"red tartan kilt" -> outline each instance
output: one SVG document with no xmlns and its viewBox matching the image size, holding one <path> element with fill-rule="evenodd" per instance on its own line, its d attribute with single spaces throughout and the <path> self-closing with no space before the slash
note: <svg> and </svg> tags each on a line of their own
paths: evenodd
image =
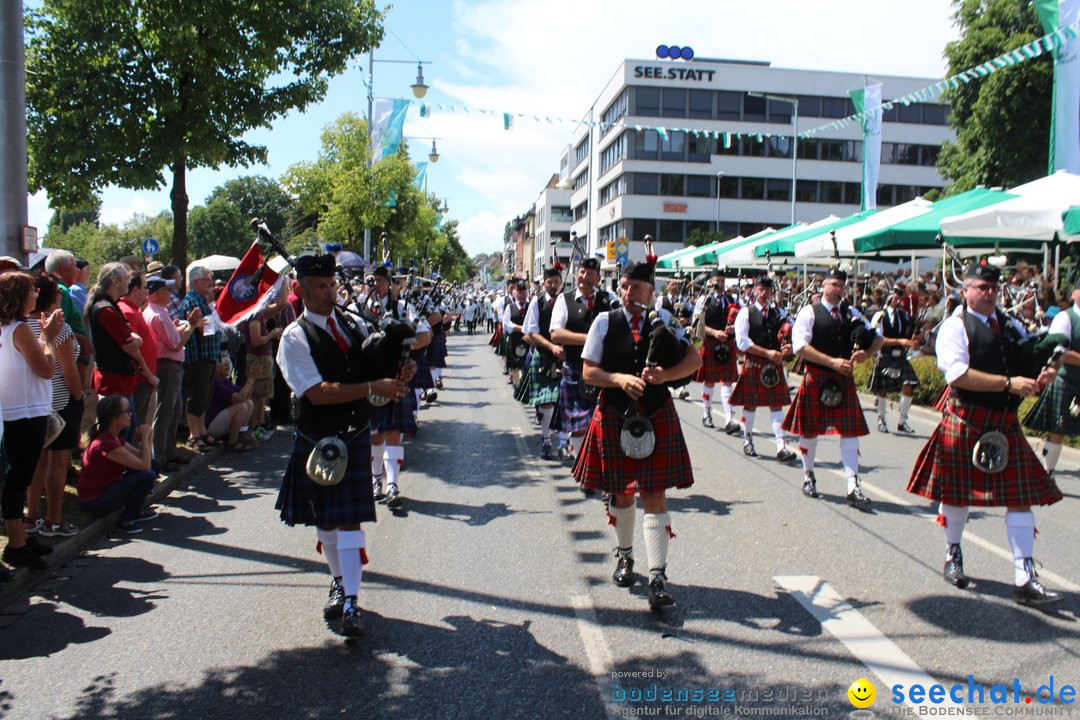
<svg viewBox="0 0 1080 720">
<path fill-rule="evenodd" d="M 737 381 L 739 377 L 737 362 L 737 350 L 733 337 L 725 343 L 729 350 L 729 358 L 727 363 L 721 364 L 717 362 L 713 353 L 718 341 L 713 338 L 705 338 L 700 354 L 703 361 L 702 365 L 697 371 L 694 378 L 694 382 L 731 384 Z"/>
<path fill-rule="evenodd" d="M 1049 477 L 1025 438 L 1015 412 L 996 411 L 980 406 L 962 404 L 954 400 L 918 457 L 907 488 L 908 492 L 933 500 L 956 506 L 1016 506 L 1049 505 L 1062 499 L 1062 494 L 1053 479 Z M 1009 457 L 1007 467 L 999 473 L 989 474 L 976 469 L 972 461 L 972 449 L 984 429 L 997 429 L 1008 437 Z"/>
<path fill-rule="evenodd" d="M 870 433 L 862 410 L 853 376 L 846 376 L 807 364 L 803 382 L 789 408 L 783 423 L 783 430 L 801 437 L 814 437 L 824 435 L 839 435 L 843 437 L 862 436 Z M 840 383 L 844 390 L 844 399 L 835 409 L 826 407 L 820 402 L 821 383 L 830 379 Z"/>
<path fill-rule="evenodd" d="M 767 389 L 761 380 L 761 361 L 747 356 L 744 360 L 742 373 L 734 388 L 730 401 L 730 405 L 744 407 L 776 407 L 785 406 L 791 403 L 791 395 L 784 376 L 783 367 L 777 366 L 780 379 L 776 386 Z"/>
<path fill-rule="evenodd" d="M 694 484 L 691 463 L 674 403 L 668 398 L 663 406 L 650 416 L 657 437 L 654 452 L 647 458 L 636 460 L 626 457 L 621 448 L 619 438 L 624 416 L 604 400 L 601 392 L 601 398 L 594 412 L 580 452 L 572 472 L 575 479 L 583 488 L 617 494 L 651 493 L 673 488 L 686 488 Z"/>
<path fill-rule="evenodd" d="M 946 385 L 939 397 L 933 405 L 934 409 L 945 414 L 949 404 L 950 394 L 950 386 Z"/>
<path fill-rule="evenodd" d="M 503 330 L 501 322 L 497 322 L 495 328 L 494 332 L 488 344 L 492 347 L 498 347 L 500 341 L 502 337 Z"/>
</svg>

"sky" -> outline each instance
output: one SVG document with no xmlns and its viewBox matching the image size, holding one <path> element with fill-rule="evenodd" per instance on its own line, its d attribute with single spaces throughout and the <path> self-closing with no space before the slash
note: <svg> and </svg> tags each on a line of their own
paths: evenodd
<svg viewBox="0 0 1080 720">
<path fill-rule="evenodd" d="M 458 221 L 461 241 L 468 254 L 501 251 L 504 224 L 530 207 L 557 169 L 561 151 L 568 145 L 575 122 L 549 122 L 517 118 L 512 130 L 503 130 L 502 111 L 577 120 L 586 116 L 593 101 L 625 58 L 653 59 L 658 44 L 690 46 L 698 56 L 771 61 L 773 66 L 879 75 L 943 77 L 947 66 L 941 54 L 947 42 L 958 38 L 950 0 L 761 0 L 751 3 L 722 0 L 685 0 L 680 3 L 596 0 L 397 0 L 386 16 L 386 36 L 374 54 L 375 96 L 410 98 L 417 65 L 385 61 L 426 61 L 423 74 L 430 89 L 424 101 L 498 111 L 498 116 L 459 112 L 420 117 L 418 104 L 411 107 L 404 128 L 414 162 L 425 161 L 434 136 L 441 159 L 428 167 L 428 190 L 447 202 L 449 219 Z M 292 164 L 317 158 L 320 129 L 345 112 L 366 113 L 365 75 L 368 67 L 366 54 L 333 81 L 323 102 L 278 120 L 272 128 L 250 132 L 246 140 L 267 146 L 269 164 L 245 168 L 195 169 L 187 177 L 190 206 L 200 205 L 214 188 L 229 179 L 256 174 L 279 178 Z M 101 220 L 120 224 L 136 214 L 152 215 L 169 208 L 168 186 L 156 191 L 133 191 L 112 187 L 103 191 Z M 29 222 L 43 231 L 51 214 L 44 192 L 28 198 Z"/>
</svg>

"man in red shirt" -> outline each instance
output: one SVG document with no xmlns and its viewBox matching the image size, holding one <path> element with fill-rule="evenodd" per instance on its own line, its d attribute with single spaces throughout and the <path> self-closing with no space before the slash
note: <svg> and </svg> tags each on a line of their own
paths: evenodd
<svg viewBox="0 0 1080 720">
<path fill-rule="evenodd" d="M 127 293 L 119 300 L 118 306 L 134 332 L 142 341 L 140 349 L 149 374 L 140 374 L 133 392 L 135 415 L 139 422 L 152 428 L 156 401 L 153 395 L 158 384 L 157 375 L 157 366 L 160 349 L 142 313 L 142 307 L 146 304 L 147 294 L 145 279 L 141 273 L 133 272 L 129 278 Z"/>
</svg>

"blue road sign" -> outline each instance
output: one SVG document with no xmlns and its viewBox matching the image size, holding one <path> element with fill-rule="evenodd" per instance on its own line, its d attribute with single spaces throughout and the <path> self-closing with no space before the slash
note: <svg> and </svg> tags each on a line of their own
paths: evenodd
<svg viewBox="0 0 1080 720">
<path fill-rule="evenodd" d="M 160 249 L 160 245 L 157 239 L 151 237 L 145 239 L 142 246 L 143 249 L 146 254 L 151 255 L 158 253 Z"/>
</svg>

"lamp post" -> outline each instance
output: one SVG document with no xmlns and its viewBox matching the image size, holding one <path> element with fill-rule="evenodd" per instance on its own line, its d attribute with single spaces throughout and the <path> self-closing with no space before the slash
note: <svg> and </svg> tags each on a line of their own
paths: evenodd
<svg viewBox="0 0 1080 720">
<path fill-rule="evenodd" d="M 721 197 L 720 186 L 720 182 L 725 173 L 724 171 L 717 171 L 716 175 L 717 181 L 716 221 L 715 230 L 718 235 L 719 233 L 720 211 L 720 201 Z"/>
<path fill-rule="evenodd" d="M 372 125 L 374 96 L 373 85 L 373 70 L 375 62 L 385 63 L 408 64 L 417 63 L 417 79 L 410 87 L 414 96 L 419 100 L 426 96 L 429 87 L 424 81 L 422 64 L 431 64 L 430 61 L 408 60 L 375 59 L 373 49 L 369 54 L 368 74 L 366 79 L 367 93 L 367 124 L 368 148 L 365 166 L 368 170 L 372 165 L 372 150 L 371 143 L 373 135 L 373 129 Z M 364 228 L 364 259 L 369 262 L 371 257 L 371 228 Z M 436 162 L 438 158 L 433 141 L 432 162 Z"/>
<path fill-rule="evenodd" d="M 776 95 L 767 93 L 749 92 L 747 94 L 754 97 L 759 97 L 771 100 L 790 103 L 793 105 L 792 122 L 793 131 L 792 142 L 792 169 L 791 192 L 791 213 L 790 224 L 795 225 L 796 189 L 797 153 L 797 140 L 798 132 L 797 128 L 798 118 L 798 98 L 793 96 Z"/>
</svg>

